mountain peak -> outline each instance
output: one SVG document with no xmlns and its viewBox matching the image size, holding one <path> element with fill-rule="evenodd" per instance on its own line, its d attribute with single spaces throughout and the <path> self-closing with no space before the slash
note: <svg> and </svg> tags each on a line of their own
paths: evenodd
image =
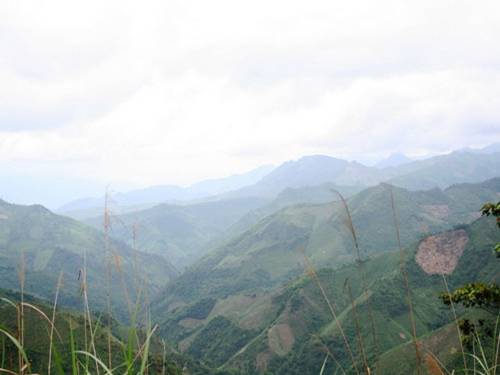
<svg viewBox="0 0 500 375">
<path fill-rule="evenodd" d="M 392 167 L 396 167 L 401 165 L 406 164 L 412 161 L 412 159 L 401 153 L 391 153 L 387 158 L 383 159 L 376 164 L 376 167 L 381 168 Z"/>
</svg>

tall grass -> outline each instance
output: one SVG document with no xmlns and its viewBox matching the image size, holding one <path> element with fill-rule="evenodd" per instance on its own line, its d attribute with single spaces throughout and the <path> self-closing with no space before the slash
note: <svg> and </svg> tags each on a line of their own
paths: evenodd
<svg viewBox="0 0 500 375">
<path fill-rule="evenodd" d="M 326 292 L 321 282 L 313 265 L 307 256 L 304 251 L 302 251 L 306 264 L 306 270 L 309 275 L 314 281 L 318 287 L 324 300 L 328 307 L 330 313 L 342 338 L 345 349 L 348 355 L 351 362 L 353 368 L 357 375 L 361 374 L 358 369 L 357 363 L 350 345 L 341 323 L 339 319 L 334 305 L 331 301 Z"/>
<path fill-rule="evenodd" d="M 409 312 L 409 316 L 412 334 L 412 339 L 414 347 L 416 364 L 417 374 L 422 375 L 422 358 L 418 342 L 416 324 L 414 314 L 413 304 L 411 290 L 409 284 L 408 274 L 406 268 L 406 257 L 401 240 L 399 220 L 397 213 L 394 196 L 392 185 L 389 185 L 390 198 L 397 241 L 400 257 L 400 270 L 403 280 L 406 293 Z"/>
<path fill-rule="evenodd" d="M 151 349 L 152 341 L 157 328 L 149 325 L 142 331 L 137 325 L 129 327 L 129 336 L 122 339 L 113 336 L 109 326 L 102 326 L 100 319 L 93 314 L 89 305 L 86 275 L 86 267 L 84 266 L 81 273 L 81 294 L 84 306 L 83 325 L 78 331 L 74 321 L 79 319 L 74 313 L 59 311 L 58 302 L 63 276 L 62 272 L 58 277 L 54 301 L 51 307 L 38 307 L 25 301 L 22 292 L 18 301 L 1 297 L 0 302 L 11 308 L 16 317 L 15 334 L 5 327 L 0 326 L 0 373 L 19 375 L 30 375 L 35 373 L 32 371 L 33 363 L 29 356 L 32 343 L 26 340 L 26 332 L 40 332 L 40 321 L 36 320 L 31 321 L 36 326 L 30 326 L 26 323 L 27 309 L 31 310 L 47 324 L 47 336 L 42 342 L 47 342 L 46 355 L 46 374 L 50 375 L 54 372 L 58 375 L 68 374 L 75 375 L 101 374 L 146 375 L 150 369 L 153 356 Z M 18 358 L 16 366 L 7 363 L 7 353 L 13 349 L 17 354 Z M 108 353 L 110 349 L 114 352 L 122 352 L 121 360 L 114 358 L 111 366 L 107 363 L 110 357 Z M 65 327 L 67 319 L 68 334 L 64 338 L 57 326 Z M 166 346 L 164 346 L 162 358 L 162 373 L 166 374 L 164 363 L 166 359 Z M 65 362 L 61 355 L 63 351 L 69 352 L 70 362 Z M 38 346 L 36 362 L 40 367 L 40 350 L 46 346 Z M 100 341 L 103 333 L 107 333 L 105 349 Z M 136 311 L 142 302 L 136 301 Z M 51 311 L 51 318 L 43 310 Z M 63 321 L 58 321 L 61 315 L 65 316 Z M 108 343 L 108 337 L 112 338 L 110 346 Z M 37 338 L 38 343 L 42 338 Z"/>
<path fill-rule="evenodd" d="M 29 309 L 46 323 L 48 330 L 47 373 L 79 375 L 97 374 L 110 375 L 146 375 L 151 371 L 153 339 L 158 327 L 151 324 L 148 289 L 143 287 L 136 263 L 134 264 L 135 302 L 131 297 L 123 275 L 120 258 L 110 246 L 109 233 L 111 226 L 111 215 L 106 198 L 104 213 L 105 250 L 107 265 L 107 315 L 103 325 L 100 318 L 93 313 L 90 305 L 87 275 L 87 254 L 83 253 L 83 266 L 80 272 L 80 294 L 83 304 L 83 328 L 79 333 L 77 324 L 70 317 L 68 342 L 70 358 L 69 364 L 65 362 L 61 354 L 65 340 L 58 329 L 59 298 L 63 280 L 62 271 L 57 280 L 54 300 L 49 313 L 25 301 L 26 263 L 23 253 L 19 267 L 20 301 L 4 298 L 0 301 L 10 307 L 15 315 L 16 327 L 14 333 L 0 326 L 0 373 L 19 375 L 32 375 L 33 363 L 29 356 L 29 344 L 26 340 L 26 333 L 29 328 L 26 324 L 26 314 Z M 463 358 L 463 368 L 449 370 L 431 353 L 424 351 L 418 342 L 414 308 L 406 264 L 406 256 L 401 242 L 400 225 L 393 190 L 389 187 L 390 201 L 400 258 L 399 265 L 405 289 L 415 355 L 415 369 L 418 374 L 445 375 L 459 374 L 476 375 L 497 375 L 500 348 L 499 317 L 496 323 L 491 355 L 478 335 L 474 335 L 474 344 L 471 354 L 465 351 L 459 326 L 457 313 L 452 301 L 452 310 Z M 320 375 L 326 374 L 327 363 L 330 359 L 336 364 L 336 371 L 345 374 L 351 371 L 359 375 L 363 372 L 370 375 L 373 367 L 368 362 L 369 355 L 361 332 L 359 310 L 348 279 L 343 286 L 349 297 L 360 358 L 356 357 L 338 315 L 335 304 L 328 295 L 312 263 L 302 249 L 308 274 L 317 286 L 341 337 L 350 368 L 346 370 L 328 347 L 318 338 L 326 354 L 320 368 Z M 113 321 L 111 305 L 111 280 L 114 269 L 119 275 L 129 315 L 130 326 L 122 339 L 113 334 Z M 354 244 L 356 258 L 362 283 L 362 292 L 366 300 L 376 355 L 379 350 L 362 257 L 357 235 L 347 203 L 342 195 L 337 192 L 347 216 L 346 222 Z M 166 375 L 166 344 L 162 341 L 161 367 L 154 370 L 159 374 Z M 8 366 L 7 361 L 7 345 L 15 347 L 17 366 Z M 135 223 L 132 232 L 135 251 L 136 245 L 137 227 Z M 443 283 L 448 294 L 450 293 L 446 278 L 442 275 Z M 140 312 L 144 313 L 144 324 L 140 323 Z M 105 337 L 105 350 L 102 341 L 103 333 Z M 83 334 L 83 345 L 78 336 Z"/>
<path fill-rule="evenodd" d="M 498 327 L 498 317 L 493 336 L 492 334 L 491 346 L 486 346 L 483 341 L 477 333 L 473 334 L 472 352 L 463 354 L 470 359 L 472 367 L 463 366 L 464 368 L 449 369 L 434 356 L 430 352 L 426 357 L 426 361 L 425 361 L 428 372 L 432 375 L 453 375 L 457 374 L 482 375 L 496 375 L 500 373 L 498 359 L 500 351 L 500 333 Z M 489 358 L 487 354 L 489 348 L 493 354 Z"/>
<path fill-rule="evenodd" d="M 106 268 L 107 271 L 106 284 L 107 316 L 108 320 L 108 327 L 111 327 L 112 322 L 111 295 L 111 257 L 109 245 L 110 214 L 109 211 L 109 188 L 107 188 L 105 193 L 105 197 L 103 217 L 103 226 L 105 246 Z M 108 365 L 110 369 L 112 365 L 111 337 L 111 330 L 109 330 L 107 335 L 108 351 Z"/>
<path fill-rule="evenodd" d="M 464 347 L 463 342 L 463 338 L 462 336 L 458 318 L 456 311 L 455 305 L 452 299 L 450 297 L 450 304 L 454 320 L 454 324 L 457 330 L 457 334 L 460 347 L 463 360 L 464 370 L 464 371 L 467 375 L 468 372 L 468 368 L 466 356 Z M 442 276 L 443 284 L 445 288 L 447 295 L 450 295 L 450 291 L 446 278 L 445 274 L 444 273 L 440 276 Z"/>
<path fill-rule="evenodd" d="M 334 189 L 333 190 L 338 196 L 345 211 L 346 215 L 346 222 L 347 226 L 352 238 L 356 253 L 356 260 L 362 281 L 362 285 L 363 293 L 367 298 L 367 305 L 368 315 L 370 323 L 371 332 L 375 350 L 375 353 L 378 357 L 379 353 L 379 349 L 378 342 L 375 325 L 371 303 L 368 297 L 368 286 L 367 286 L 363 260 L 361 256 L 361 252 L 357 235 L 350 211 L 349 207 L 346 200 L 340 192 Z"/>
<path fill-rule="evenodd" d="M 414 308 L 408 274 L 406 267 L 406 255 L 402 245 L 399 220 L 392 186 L 389 185 L 390 206 L 392 211 L 393 221 L 400 258 L 399 264 L 408 306 L 408 312 L 415 355 L 415 370 L 418 375 L 424 374 L 424 364 L 426 372 L 431 375 L 457 374 L 476 375 L 496 375 L 499 366 L 500 342 L 500 334 L 498 334 L 499 319 L 495 328 L 494 347 L 491 359 L 487 357 L 484 347 L 477 335 L 474 339 L 474 349 L 472 353 L 466 353 L 462 340 L 457 313 L 452 303 L 452 309 L 455 325 L 457 329 L 461 352 L 463 359 L 463 367 L 448 371 L 438 358 L 429 352 L 423 354 L 418 338 Z M 329 308 L 334 322 L 337 326 L 353 366 L 354 371 L 359 374 L 359 370 L 356 367 L 356 361 L 333 305 L 330 301 L 313 266 L 304 254 L 309 275 L 313 278 Z M 356 258 L 362 282 L 363 292 L 366 296 L 368 288 L 366 282 L 358 239 L 347 202 L 339 192 L 333 190 L 338 196 L 346 214 L 346 223 L 353 240 Z M 347 279 L 344 286 L 348 293 L 360 354 L 366 373 L 370 374 L 371 370 L 368 364 L 360 328 L 357 309 L 348 280 Z M 366 303 L 368 308 L 376 354 L 378 353 L 375 327 L 369 297 Z M 442 275 L 444 285 L 448 294 L 450 293 L 445 275 Z M 467 356 L 473 359 L 473 369 L 468 368 Z M 331 358 L 335 358 L 324 343 L 323 346 L 325 350 Z M 340 366 L 336 359 L 337 368 L 345 372 Z M 326 362 L 323 362 L 322 373 Z"/>
<path fill-rule="evenodd" d="M 81 315 L 59 309 L 60 292 L 63 284 L 63 272 L 60 273 L 56 283 L 54 300 L 51 306 L 37 307 L 25 301 L 26 261 L 22 252 L 18 272 L 20 287 L 20 296 L 19 301 L 0 297 L 0 303 L 10 306 L 15 314 L 15 333 L 0 325 L 0 373 L 19 375 L 34 375 L 29 354 L 32 343 L 25 340 L 28 330 L 39 332 L 39 321 L 34 321 L 34 326 L 26 326 L 26 309 L 31 310 L 47 323 L 47 333 L 46 370 L 45 374 L 52 375 L 55 371 L 56 375 L 87 375 L 91 374 L 104 375 L 147 375 L 153 366 L 155 373 L 167 374 L 166 360 L 167 354 L 166 344 L 162 343 L 162 355 L 154 354 L 151 349 L 157 326 L 152 326 L 149 313 L 147 290 L 144 284 L 146 279 L 140 277 L 136 257 L 133 266 L 134 278 L 135 299 L 133 303 L 126 284 L 119 256 L 113 250 L 110 244 L 109 231 L 111 227 L 111 214 L 108 204 L 108 192 L 106 192 L 103 227 L 104 231 L 104 249 L 107 275 L 106 296 L 107 313 L 104 320 L 92 312 L 89 300 L 89 291 L 87 275 L 87 252 L 83 252 L 83 264 L 78 274 L 79 285 L 79 295 L 82 301 L 83 310 Z M 129 314 L 128 334 L 114 335 L 111 296 L 111 281 L 115 269 L 118 274 Z M 18 364 L 8 363 L 7 352 L 16 353 Z M 139 317 L 141 309 L 145 309 L 146 321 L 142 325 Z M 67 327 L 67 335 L 63 337 L 56 326 Z M 36 360 L 40 366 L 43 357 L 43 353 L 38 352 Z M 136 228 L 133 228 L 134 251 L 137 251 L 135 244 Z M 80 318 L 84 321 L 81 327 L 77 322 Z M 69 360 L 64 358 L 63 353 L 69 354 Z M 161 360 L 160 369 L 156 364 Z M 43 310 L 51 311 L 46 314 Z"/>
<path fill-rule="evenodd" d="M 351 286 L 348 279 L 345 282 L 345 289 L 347 289 L 352 311 L 353 313 L 353 317 L 355 324 L 355 329 L 358 340 L 359 350 L 360 351 L 366 374 L 369 375 L 370 372 L 366 354 L 365 349 L 364 341 L 361 332 L 359 320 L 356 303 L 353 297 Z"/>
</svg>

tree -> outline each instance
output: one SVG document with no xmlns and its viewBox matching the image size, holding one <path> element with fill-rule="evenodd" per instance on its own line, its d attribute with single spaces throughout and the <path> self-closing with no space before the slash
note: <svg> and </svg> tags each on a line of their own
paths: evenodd
<svg viewBox="0 0 500 375">
<path fill-rule="evenodd" d="M 485 284 L 487 283 L 476 281 L 478 282 L 469 283 L 457 289 L 450 293 L 441 293 L 440 298 L 445 305 L 460 304 L 467 308 L 481 308 L 494 314 L 497 314 L 500 308 L 500 287 L 495 283 Z M 465 343 L 468 344 L 472 342 L 472 337 L 479 332 L 480 327 L 489 335 L 491 328 L 485 327 L 484 320 L 479 320 L 476 324 L 467 319 L 460 320 L 460 327 Z M 497 225 L 500 229 L 500 201 L 496 203 L 488 202 L 482 206 L 481 211 L 482 216 L 495 216 Z M 494 250 L 497 258 L 500 258 L 500 243 L 496 243 Z"/>
<path fill-rule="evenodd" d="M 495 204 L 490 202 L 486 203 L 481 209 L 481 212 L 482 216 L 495 216 L 497 225 L 500 229 L 500 201 Z M 495 250 L 496 256 L 500 258 L 500 243 L 496 243 Z"/>
</svg>

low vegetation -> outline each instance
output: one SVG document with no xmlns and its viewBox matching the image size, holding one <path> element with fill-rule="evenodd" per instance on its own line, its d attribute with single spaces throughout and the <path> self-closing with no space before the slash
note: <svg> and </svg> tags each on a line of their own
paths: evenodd
<svg viewBox="0 0 500 375">
<path fill-rule="evenodd" d="M 60 219 L 61 223 L 93 235 L 107 251 L 101 270 L 113 273 L 113 277 L 95 274 L 92 285 L 87 282 L 87 264 L 83 263 L 77 278 L 78 291 L 68 304 L 69 294 L 62 289 L 68 274 L 56 275 L 52 293 L 44 292 L 35 297 L 25 292 L 32 264 L 42 260 L 21 258 L 16 268 L 19 292 L 0 290 L 0 372 L 22 375 L 37 374 L 291 374 L 421 374 L 436 375 L 443 374 L 494 375 L 498 373 L 500 348 L 500 298 L 498 262 L 492 252 L 500 241 L 500 222 L 487 216 L 499 217 L 498 204 L 484 204 L 481 218 L 475 215 L 471 206 L 460 201 L 468 193 L 472 199 L 496 196 L 500 180 L 476 186 L 458 185 L 442 191 L 411 192 L 384 184 L 361 192 L 346 201 L 296 205 L 279 210 L 224 244 L 192 267 L 152 298 L 149 279 L 132 267 L 125 272 L 119 260 L 113 263 L 106 235 Z M 4 236 L 11 249 L 15 235 L 11 228 Z M 119 298 L 121 314 L 116 314 L 110 307 Z M 14 207 L 4 206 L 3 210 L 13 217 Z M 119 245 L 132 254 L 134 246 Z M 48 271 L 42 280 L 47 288 Z M 8 287 L 14 288 L 10 275 Z"/>
</svg>

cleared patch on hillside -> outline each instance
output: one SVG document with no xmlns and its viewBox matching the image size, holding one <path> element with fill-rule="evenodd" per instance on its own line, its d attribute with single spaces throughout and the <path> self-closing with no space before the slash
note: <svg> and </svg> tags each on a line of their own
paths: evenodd
<svg viewBox="0 0 500 375">
<path fill-rule="evenodd" d="M 257 355 L 256 360 L 256 368 L 259 372 L 263 373 L 263 372 L 267 371 L 268 364 L 271 358 L 271 354 L 270 353 L 266 351 L 267 352 L 262 352 Z"/>
<path fill-rule="evenodd" d="M 292 349 L 295 339 L 291 327 L 287 324 L 278 324 L 270 328 L 268 332 L 268 344 L 271 351 L 280 356 L 286 355 Z"/>
<path fill-rule="evenodd" d="M 425 357 L 431 353 L 441 362 L 449 365 L 454 358 L 456 361 L 460 345 L 456 331 L 456 326 L 452 323 L 438 330 L 434 331 L 429 335 L 418 341 L 421 353 Z M 392 375 L 409 374 L 414 373 L 415 353 L 413 344 L 410 340 L 406 343 L 392 349 L 382 354 L 376 365 L 379 374 Z"/>
<path fill-rule="evenodd" d="M 196 337 L 196 335 L 191 335 L 186 338 L 178 343 L 178 350 L 182 353 L 186 352 L 189 348 Z"/>
<path fill-rule="evenodd" d="M 421 242 L 416 253 L 416 261 L 423 270 L 428 274 L 451 274 L 457 266 L 458 261 L 462 255 L 469 238 L 465 230 L 461 229 L 438 234 L 428 237 Z"/>
<path fill-rule="evenodd" d="M 203 324 L 204 322 L 204 320 L 191 318 L 186 318 L 179 321 L 179 325 L 185 328 L 187 328 L 191 329 Z"/>
<path fill-rule="evenodd" d="M 0 213 L 0 220 L 7 220 L 8 218 L 9 217 L 5 214 Z"/>
<path fill-rule="evenodd" d="M 439 219 L 447 219 L 450 213 L 450 209 L 448 205 L 423 205 L 422 207 L 426 213 L 427 213 L 433 217 Z"/>
</svg>

